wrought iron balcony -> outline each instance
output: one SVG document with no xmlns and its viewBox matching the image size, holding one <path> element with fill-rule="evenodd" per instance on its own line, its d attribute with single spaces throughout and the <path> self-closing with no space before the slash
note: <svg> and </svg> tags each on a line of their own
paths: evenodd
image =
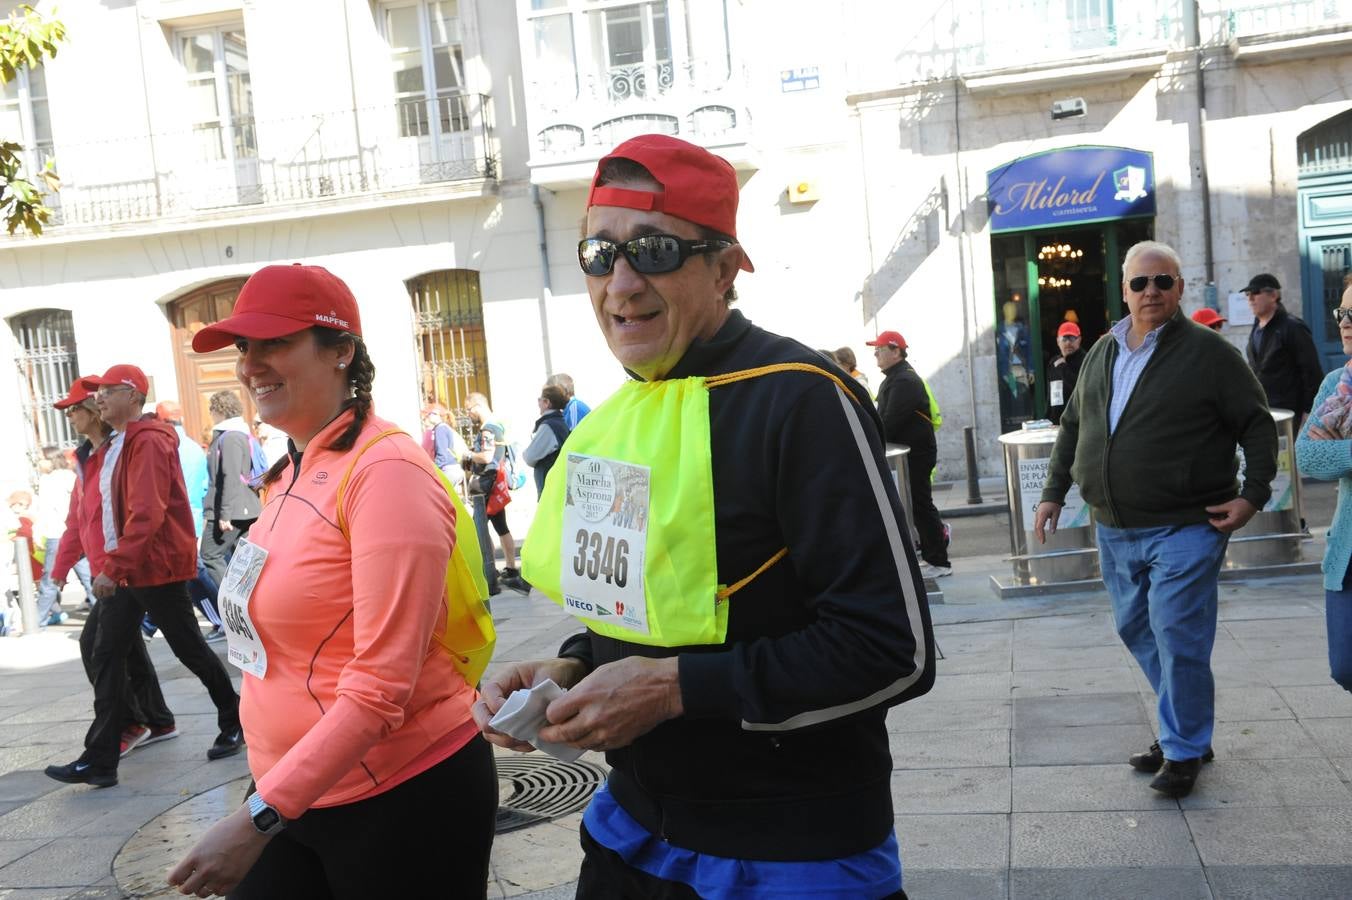
<svg viewBox="0 0 1352 900">
<path fill-rule="evenodd" d="M 50 227 L 86 227 L 200 216 L 369 196 L 448 183 L 481 181 L 498 177 L 488 97 L 475 94 L 457 94 L 438 98 L 405 100 L 393 105 L 272 120 L 240 120 L 225 127 L 213 125 L 185 131 L 99 142 L 57 142 L 53 151 L 63 183 L 60 193 L 47 199 L 54 212 Z"/>
<path fill-rule="evenodd" d="M 1352 0 L 1290 0 L 1283 2 L 1240 0 L 1227 0 L 1215 5 L 1219 8 L 1203 17 L 1213 23 L 1210 30 L 1220 39 L 1224 41 L 1260 35 L 1272 35 L 1310 30 L 1352 21 Z"/>
<path fill-rule="evenodd" d="M 695 142 L 746 139 L 751 124 L 745 102 L 746 72 L 726 57 L 710 59 L 662 60 L 654 63 L 615 67 L 567 78 L 546 77 L 528 82 L 533 161 L 550 163 L 594 156 L 633 135 L 654 132 L 676 134 Z"/>
</svg>

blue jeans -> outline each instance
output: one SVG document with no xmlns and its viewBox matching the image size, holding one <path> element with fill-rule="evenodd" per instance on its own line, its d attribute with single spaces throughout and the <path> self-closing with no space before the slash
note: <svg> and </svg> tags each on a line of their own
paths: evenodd
<svg viewBox="0 0 1352 900">
<path fill-rule="evenodd" d="M 1329 661 L 1332 679 L 1346 690 L 1352 691 L 1352 585 L 1352 565 L 1345 574 L 1341 590 L 1337 591 L 1326 590 L 1326 617 Z"/>
<path fill-rule="evenodd" d="M 49 617 L 60 596 L 62 586 L 56 585 L 51 576 L 59 547 L 60 538 L 47 538 L 45 544 L 45 555 L 44 568 L 38 590 L 38 606 L 37 613 L 39 623 L 45 623 Z M 72 569 L 84 588 L 87 602 L 94 602 L 90 568 L 87 558 L 81 558 Z"/>
<path fill-rule="evenodd" d="M 1111 601 L 1117 632 L 1146 675 L 1158 698 L 1159 742 L 1166 759 L 1177 761 L 1201 757 L 1211 744 L 1214 721 L 1214 679 L 1209 665 L 1216 632 L 1218 597 L 1217 580 L 1229 537 L 1206 523 L 1185 526 L 1120 529 L 1098 524 L 1097 533 L 1101 570 Z"/>
</svg>

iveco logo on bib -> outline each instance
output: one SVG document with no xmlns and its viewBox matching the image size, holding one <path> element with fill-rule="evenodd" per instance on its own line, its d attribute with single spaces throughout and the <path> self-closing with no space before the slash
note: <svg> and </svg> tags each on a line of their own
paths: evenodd
<svg viewBox="0 0 1352 900">
<path fill-rule="evenodd" d="M 565 595 L 565 607 L 572 611 L 589 616 L 594 616 L 596 611 L 594 605 L 590 602 L 576 597 Z"/>
</svg>

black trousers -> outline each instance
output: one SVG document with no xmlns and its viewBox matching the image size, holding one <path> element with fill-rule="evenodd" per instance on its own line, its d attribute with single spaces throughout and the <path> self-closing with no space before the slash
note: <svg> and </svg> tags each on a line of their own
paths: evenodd
<svg viewBox="0 0 1352 900">
<path fill-rule="evenodd" d="M 618 853 L 597 843 L 583 824 L 580 828 L 580 839 L 584 854 L 575 896 L 576 900 L 698 900 L 699 894 L 691 887 L 682 883 L 658 878 L 628 865 Z M 882 900 L 908 900 L 905 891 L 897 891 Z"/>
<path fill-rule="evenodd" d="M 366 900 L 370 898 L 445 898 L 473 900 L 486 897 L 498 795 L 492 749 L 477 735 L 463 749 L 432 768 L 380 795 L 348 804 L 309 810 L 271 839 L 243 881 L 229 895 L 230 900 Z"/>
<path fill-rule="evenodd" d="M 198 626 L 184 581 L 149 587 L 119 588 L 111 598 L 99 601 L 96 607 L 103 607 L 91 656 L 91 664 L 94 671 L 94 720 L 86 736 L 84 760 L 103 769 L 116 769 L 119 759 L 122 723 L 119 719 L 127 704 L 127 652 L 133 641 L 140 642 L 139 627 L 144 614 L 149 613 L 163 633 L 174 654 L 205 686 L 218 712 L 218 725 L 222 732 L 239 729 L 238 697 L 221 660 L 206 643 Z"/>
<path fill-rule="evenodd" d="M 937 461 L 935 455 L 916 456 L 913 452 L 908 461 L 908 468 L 914 523 L 920 539 L 922 559 L 932 565 L 948 567 L 950 563 L 944 541 L 943 524 L 932 496 L 931 474 Z"/>
<path fill-rule="evenodd" d="M 232 530 L 222 532 L 217 521 L 212 521 L 205 524 L 199 546 L 200 561 L 217 585 L 223 582 L 228 559 L 240 537 L 245 536 L 255 519 L 231 520 Z"/>
<path fill-rule="evenodd" d="M 143 641 L 137 640 L 130 643 L 126 657 L 127 690 L 125 694 L 124 711 L 120 717 L 122 729 L 135 724 L 143 724 L 155 727 L 169 727 L 176 721 L 163 696 L 157 675 Z M 96 635 L 105 605 L 96 602 L 88 616 L 79 637 L 82 662 L 92 687 L 97 682 L 92 660 Z"/>
</svg>

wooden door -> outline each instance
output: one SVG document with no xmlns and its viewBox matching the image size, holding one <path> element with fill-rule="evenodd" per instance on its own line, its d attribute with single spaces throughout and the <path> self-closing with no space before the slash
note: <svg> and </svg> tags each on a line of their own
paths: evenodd
<svg viewBox="0 0 1352 900">
<path fill-rule="evenodd" d="M 220 390 L 232 390 L 240 397 L 246 422 L 252 423 L 255 412 L 250 396 L 241 387 L 235 377 L 235 362 L 238 352 L 232 345 L 203 355 L 191 350 L 192 337 L 203 328 L 230 315 L 239 291 L 246 279 L 230 279 L 200 288 L 172 302 L 169 307 L 173 337 L 180 403 L 184 414 L 184 427 L 187 434 L 205 444 L 209 441 L 213 423 L 208 408 L 210 396 Z"/>
</svg>

